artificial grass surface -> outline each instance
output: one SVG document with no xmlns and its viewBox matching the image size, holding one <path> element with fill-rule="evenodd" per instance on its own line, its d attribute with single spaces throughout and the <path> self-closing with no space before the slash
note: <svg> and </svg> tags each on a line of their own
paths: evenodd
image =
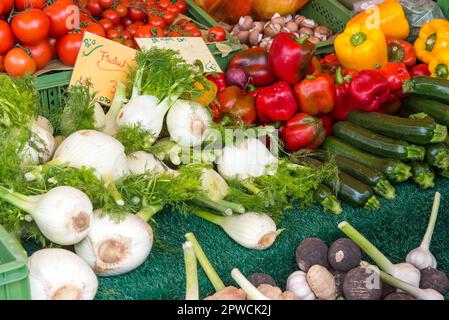
<svg viewBox="0 0 449 320">
<path fill-rule="evenodd" d="M 235 285 L 229 273 L 236 266 L 246 275 L 255 272 L 263 272 L 271 275 L 283 288 L 289 274 L 297 269 L 295 262 L 295 250 L 302 239 L 309 237 L 319 237 L 329 245 L 338 238 L 346 236 L 336 227 L 340 221 L 347 220 L 370 240 L 394 263 L 403 262 L 407 253 L 419 245 L 426 228 L 433 201 L 434 193 L 438 190 L 442 195 L 439 215 L 431 245 L 431 250 L 438 262 L 438 268 L 449 275 L 449 180 L 438 179 L 434 189 L 424 191 L 409 183 L 397 186 L 397 198 L 392 201 L 381 200 L 382 209 L 376 212 L 353 208 L 343 204 L 344 212 L 338 216 L 324 213 L 316 206 L 304 210 L 296 206 L 285 212 L 285 217 L 278 226 L 286 229 L 270 249 L 263 251 L 248 250 L 233 242 L 220 228 L 194 216 L 185 217 L 167 210 L 156 215 L 154 227 L 156 244 L 146 262 L 136 270 L 121 276 L 101 278 L 96 299 L 183 299 L 185 287 L 184 263 L 181 244 L 185 241 L 184 233 L 193 232 L 225 284 Z M 203 298 L 213 293 L 213 288 L 200 267 L 200 297 Z M 30 253 L 36 249 L 35 245 L 26 242 L 26 247 Z"/>
</svg>

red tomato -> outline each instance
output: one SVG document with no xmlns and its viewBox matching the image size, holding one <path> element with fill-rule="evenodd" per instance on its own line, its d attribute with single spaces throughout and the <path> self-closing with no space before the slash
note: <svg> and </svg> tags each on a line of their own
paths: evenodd
<svg viewBox="0 0 449 320">
<path fill-rule="evenodd" d="M 52 57 L 52 48 L 48 40 L 46 39 L 45 39 L 35 45 L 27 46 L 25 47 L 29 49 L 32 59 L 35 61 L 36 65 L 36 69 L 39 70 L 43 68 L 48 64 Z"/>
<path fill-rule="evenodd" d="M 127 15 L 126 17 L 122 18 L 120 22 L 120 24 L 126 28 L 128 26 L 134 23 L 133 22 Z"/>
<path fill-rule="evenodd" d="M 129 0 L 120 0 L 119 2 L 120 4 L 125 6 L 128 7 L 128 5 L 129 5 L 131 1 Z"/>
<path fill-rule="evenodd" d="M 91 13 L 87 12 L 80 12 L 80 20 L 81 24 L 83 22 L 87 22 L 89 23 L 94 22 L 92 18 L 88 15 Z"/>
<path fill-rule="evenodd" d="M 128 31 L 133 37 L 134 35 L 139 28 L 137 25 L 133 24 L 130 25 L 126 27 L 126 31 Z"/>
<path fill-rule="evenodd" d="M 52 51 L 52 59 L 57 59 L 56 46 L 57 39 L 55 38 L 49 38 L 48 41 L 51 47 Z"/>
<path fill-rule="evenodd" d="M 194 23 L 188 22 L 190 23 L 186 23 L 183 28 L 184 30 L 188 31 L 192 30 L 197 29 L 196 25 Z"/>
<path fill-rule="evenodd" d="M 85 26 L 83 26 L 81 27 L 81 31 L 85 32 L 86 31 L 97 35 L 103 37 L 105 37 L 105 31 L 101 24 L 93 22 L 87 23 L 84 22 Z"/>
<path fill-rule="evenodd" d="M 120 37 L 120 31 L 119 31 L 115 29 L 111 29 L 106 32 L 106 36 L 108 39 L 112 39 Z"/>
<path fill-rule="evenodd" d="M 49 36 L 53 38 L 59 38 L 67 34 L 71 30 L 72 30 L 74 26 L 67 26 L 67 23 L 73 13 L 74 12 L 67 8 L 75 4 L 70 0 L 58 0 L 51 5 L 44 8 L 43 10 L 49 19 L 50 21 L 50 25 Z"/>
<path fill-rule="evenodd" d="M 87 7 L 92 16 L 96 17 L 100 15 L 103 11 L 103 9 L 100 4 L 99 0 L 89 0 Z"/>
<path fill-rule="evenodd" d="M 133 40 L 131 39 L 127 39 L 123 41 L 123 45 L 124 45 L 131 48 L 135 48 L 135 44 Z"/>
<path fill-rule="evenodd" d="M 2 0 L 3 8 L 2 12 L 5 17 L 10 12 L 14 5 L 14 0 Z"/>
<path fill-rule="evenodd" d="M 23 11 L 28 8 L 37 8 L 39 9 L 43 7 L 46 2 L 46 0 L 14 0 L 16 11 Z"/>
<path fill-rule="evenodd" d="M 0 40 L 1 38 L 0 45 L 0 55 L 2 55 L 9 51 L 11 49 L 15 42 L 15 40 L 13 32 L 10 26 L 6 21 L 0 20 Z"/>
<path fill-rule="evenodd" d="M 99 2 L 102 8 L 106 9 L 110 8 L 113 4 L 114 1 L 112 0 L 99 0 Z"/>
<path fill-rule="evenodd" d="M 164 31 L 160 28 L 156 27 L 153 27 L 149 25 L 145 25 L 138 29 L 134 36 L 136 38 L 154 38 L 161 37 L 164 35 Z"/>
<path fill-rule="evenodd" d="M 63 63 L 70 66 L 75 66 L 76 59 L 82 43 L 83 35 L 80 33 L 71 33 L 73 34 L 68 34 L 58 40 L 56 47 L 57 52 L 58 56 Z"/>
<path fill-rule="evenodd" d="M 106 32 L 114 27 L 112 23 L 109 19 L 100 19 L 98 23 L 102 26 L 105 31 Z"/>
<path fill-rule="evenodd" d="M 146 24 L 142 21 L 136 21 L 133 23 L 139 27 L 140 27 L 144 25 Z"/>
<path fill-rule="evenodd" d="M 124 40 L 128 40 L 133 38 L 132 34 L 128 31 L 124 30 L 126 31 L 122 31 L 121 36 L 122 39 Z"/>
<path fill-rule="evenodd" d="M 165 10 L 169 12 L 171 12 L 175 14 L 177 16 L 178 16 L 180 12 L 178 7 L 176 5 L 172 4 L 170 4 Z"/>
<path fill-rule="evenodd" d="M 3 2 L 0 1 L 0 18 L 1 18 L 3 13 L 4 7 Z"/>
<path fill-rule="evenodd" d="M 114 27 L 114 30 L 116 30 L 121 33 L 123 31 L 124 31 L 125 28 L 121 25 L 118 25 Z"/>
<path fill-rule="evenodd" d="M 208 41 L 211 42 L 218 42 L 226 40 L 226 33 L 224 29 L 218 26 L 214 26 L 208 30 Z"/>
<path fill-rule="evenodd" d="M 163 15 L 162 19 L 163 18 L 165 25 L 169 26 L 173 23 L 176 18 L 176 15 L 173 13 L 168 11 L 164 11 Z"/>
<path fill-rule="evenodd" d="M 0 55 L 0 72 L 5 72 L 6 70 L 5 71 L 4 60 L 5 56 L 4 55 Z"/>
<path fill-rule="evenodd" d="M 176 23 L 176 25 L 178 25 L 182 27 L 183 27 L 189 23 L 189 21 L 187 19 L 183 18 L 181 19 L 179 19 Z"/>
<path fill-rule="evenodd" d="M 147 15 L 143 9 L 144 8 L 129 7 L 128 10 L 128 16 L 134 21 L 143 21 L 147 16 Z"/>
<path fill-rule="evenodd" d="M 4 63 L 5 71 L 11 76 L 22 76 L 26 74 L 33 74 L 36 70 L 36 64 L 34 60 L 30 57 L 24 49 L 20 48 L 13 48 L 7 53 L 4 59 Z"/>
<path fill-rule="evenodd" d="M 103 18 L 108 19 L 111 21 L 114 26 L 119 25 L 120 23 L 120 15 L 117 11 L 110 9 L 108 9 L 103 12 Z"/>
<path fill-rule="evenodd" d="M 187 10 L 187 5 L 185 1 L 181 0 L 174 2 L 174 5 L 178 7 L 180 13 L 185 13 Z"/>
<path fill-rule="evenodd" d="M 163 18 L 158 17 L 154 16 L 151 16 L 148 21 L 148 25 L 152 26 L 153 27 L 163 28 L 162 29 L 165 27 L 165 23 Z"/>
<path fill-rule="evenodd" d="M 167 35 L 167 37 L 180 37 L 182 36 L 181 33 L 173 31 L 170 31 Z"/>
<path fill-rule="evenodd" d="M 202 35 L 201 31 L 197 28 L 189 30 L 187 30 L 189 36 L 194 37 L 201 37 Z"/>
<path fill-rule="evenodd" d="M 116 6 L 115 10 L 119 13 L 122 18 L 127 16 L 128 12 L 128 8 L 124 5 L 120 4 Z"/>
<path fill-rule="evenodd" d="M 124 41 L 120 38 L 119 37 L 111 39 L 112 41 L 117 42 L 122 44 L 123 42 Z"/>
<path fill-rule="evenodd" d="M 171 1 L 169 0 L 161 0 L 159 1 L 159 5 L 162 9 L 166 9 L 170 4 L 171 6 Z"/>
<path fill-rule="evenodd" d="M 31 9 L 20 13 L 15 16 L 12 21 L 11 26 L 15 36 L 22 42 L 26 44 L 35 44 L 46 38 L 48 34 L 50 26 L 50 22 L 49 19 L 42 10 L 38 9 Z"/>
</svg>

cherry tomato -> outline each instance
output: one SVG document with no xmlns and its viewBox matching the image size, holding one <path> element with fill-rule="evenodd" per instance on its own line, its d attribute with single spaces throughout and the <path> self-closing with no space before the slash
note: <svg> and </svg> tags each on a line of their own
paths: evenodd
<svg viewBox="0 0 449 320">
<path fill-rule="evenodd" d="M 89 13 L 84 12 L 80 12 L 80 20 L 81 24 L 83 22 L 87 22 L 89 23 L 94 22 L 92 18 L 87 14 Z"/>
<path fill-rule="evenodd" d="M 134 35 L 139 28 L 140 27 L 134 24 L 132 24 L 126 27 L 126 31 L 128 31 L 133 37 Z"/>
<path fill-rule="evenodd" d="M 103 9 L 100 4 L 99 0 L 89 0 L 87 7 L 89 11 L 92 15 L 93 16 L 97 17 L 98 16 L 103 12 Z"/>
<path fill-rule="evenodd" d="M 0 45 L 0 55 L 2 55 L 9 51 L 11 49 L 15 42 L 15 40 L 13 32 L 10 26 L 6 21 L 0 20 L 0 40 L 1 38 Z"/>
<path fill-rule="evenodd" d="M 159 5 L 162 9 L 166 9 L 170 4 L 171 6 L 171 1 L 169 0 L 161 0 L 159 1 Z"/>
<path fill-rule="evenodd" d="M 170 31 L 167 35 L 167 37 L 180 37 L 182 36 L 181 33 L 173 31 Z"/>
<path fill-rule="evenodd" d="M 5 72 L 6 70 L 5 71 L 4 60 L 5 56 L 4 55 L 0 55 L 0 72 Z"/>
<path fill-rule="evenodd" d="M 108 39 L 112 39 L 120 37 L 120 31 L 119 31 L 115 29 L 111 29 L 106 32 L 106 36 Z"/>
<path fill-rule="evenodd" d="M 124 5 L 120 4 L 116 6 L 115 10 L 119 13 L 122 18 L 126 17 L 128 13 L 128 8 Z"/>
<path fill-rule="evenodd" d="M 146 24 L 142 21 L 136 21 L 133 23 L 139 27 L 140 27 L 144 25 Z"/>
<path fill-rule="evenodd" d="M 113 3 L 113 0 L 99 0 L 99 2 L 102 8 L 107 9 L 111 7 Z"/>
<path fill-rule="evenodd" d="M 156 27 L 153 27 L 149 25 L 145 25 L 145 26 L 140 27 L 137 31 L 134 36 L 136 38 L 154 38 L 161 37 L 164 35 L 164 31 L 160 28 Z"/>
<path fill-rule="evenodd" d="M 52 48 L 48 40 L 46 39 L 45 39 L 35 45 L 27 46 L 25 47 L 30 51 L 32 59 L 35 61 L 36 65 L 36 69 L 39 70 L 43 68 L 48 64 L 52 57 Z"/>
<path fill-rule="evenodd" d="M 16 10 L 17 11 L 23 11 L 28 8 L 37 8 L 39 9 L 43 7 L 46 2 L 46 0 L 15 0 L 14 2 Z"/>
<path fill-rule="evenodd" d="M 188 22 L 190 23 L 185 24 L 183 28 L 184 30 L 188 31 L 192 30 L 197 29 L 196 25 L 194 23 Z"/>
<path fill-rule="evenodd" d="M 114 27 L 112 23 L 109 19 L 100 19 L 98 23 L 102 26 L 105 31 L 106 32 Z"/>
<path fill-rule="evenodd" d="M 151 16 L 148 21 L 148 25 L 152 26 L 153 27 L 163 28 L 162 29 L 165 27 L 165 23 L 163 18 L 158 17 L 154 16 Z"/>
<path fill-rule="evenodd" d="M 183 18 L 181 19 L 179 19 L 176 23 L 176 25 L 183 27 L 190 22 L 187 19 Z"/>
<path fill-rule="evenodd" d="M 131 39 L 127 39 L 123 41 L 123 45 L 124 45 L 131 48 L 135 48 L 135 44 L 133 40 Z"/>
<path fill-rule="evenodd" d="M 33 74 L 36 70 L 36 65 L 35 61 L 31 58 L 25 50 L 21 48 L 13 48 L 7 53 L 4 59 L 4 63 L 5 71 L 11 76 L 22 76 L 26 74 Z"/>
<path fill-rule="evenodd" d="M 178 16 L 180 12 L 179 9 L 176 5 L 172 4 L 171 4 L 165 8 L 166 11 L 174 13 L 177 17 Z"/>
<path fill-rule="evenodd" d="M 49 38 L 48 41 L 51 47 L 52 53 L 52 59 L 57 59 L 56 45 L 57 39 L 55 38 Z"/>
<path fill-rule="evenodd" d="M 176 15 L 173 13 L 168 11 L 164 11 L 162 19 L 164 20 L 165 25 L 169 26 L 173 23 L 176 18 Z"/>
<path fill-rule="evenodd" d="M 133 21 L 127 16 L 125 17 L 123 17 L 120 22 L 120 24 L 126 28 L 127 27 L 132 24 L 133 24 Z"/>
<path fill-rule="evenodd" d="M 143 21 L 147 16 L 147 15 L 143 9 L 144 8 L 129 7 L 128 10 L 128 16 L 134 21 Z"/>
<path fill-rule="evenodd" d="M 26 44 L 35 44 L 46 38 L 48 34 L 50 26 L 50 22 L 49 19 L 43 11 L 39 9 L 29 9 L 31 10 L 24 11 L 16 15 L 13 19 L 11 25 L 13 32 L 17 39 Z"/>
<path fill-rule="evenodd" d="M 103 12 L 103 18 L 109 19 L 112 23 L 115 26 L 119 25 L 121 16 L 120 15 L 117 11 L 110 9 L 108 9 Z"/>
<path fill-rule="evenodd" d="M 125 27 L 121 25 L 117 25 L 119 26 L 115 26 L 114 29 L 115 30 L 119 31 L 120 33 L 125 30 Z"/>
<path fill-rule="evenodd" d="M 120 0 L 119 2 L 120 4 L 125 6 L 128 7 L 128 5 L 129 5 L 131 1 L 129 0 Z"/>
<path fill-rule="evenodd" d="M 185 13 L 187 10 L 187 5 L 185 1 L 181 0 L 174 2 L 175 7 L 176 6 L 177 6 L 180 13 Z"/>
<path fill-rule="evenodd" d="M 194 37 L 201 37 L 202 35 L 201 31 L 197 28 L 189 30 L 187 30 L 187 31 L 189 35 L 189 36 Z"/>
<path fill-rule="evenodd" d="M 68 34 L 58 40 L 56 47 L 57 53 L 60 60 L 65 64 L 71 66 L 75 66 L 76 59 L 82 43 L 83 35 L 80 33 L 71 33 L 73 34 Z"/>
<path fill-rule="evenodd" d="M 59 38 L 67 34 L 71 30 L 74 28 L 70 27 L 69 29 L 66 23 L 69 18 L 73 13 L 73 11 L 69 9 L 69 6 L 73 6 L 75 4 L 70 0 L 58 0 L 52 4 L 46 7 L 43 10 L 49 19 L 50 23 L 49 37 L 55 38 Z"/>
<path fill-rule="evenodd" d="M 120 38 L 119 37 L 111 39 L 111 40 L 115 42 L 120 43 L 122 44 L 123 42 L 124 41 Z"/>
<path fill-rule="evenodd" d="M 133 38 L 132 34 L 128 31 L 125 30 L 121 32 L 121 38 L 124 40 L 128 40 Z"/>
<path fill-rule="evenodd" d="M 98 23 L 92 22 L 87 22 L 89 23 L 84 22 L 85 26 L 81 26 L 81 31 L 85 32 L 86 31 L 97 35 L 103 37 L 105 37 L 105 31 L 102 25 Z"/>
<path fill-rule="evenodd" d="M 224 29 L 218 26 L 214 26 L 208 30 L 208 38 L 207 38 L 209 42 L 218 42 L 226 40 L 226 33 Z"/>
<path fill-rule="evenodd" d="M 9 14 L 14 5 L 14 0 L 2 0 L 3 8 L 2 12 L 4 16 L 8 16 L 6 15 Z"/>
</svg>

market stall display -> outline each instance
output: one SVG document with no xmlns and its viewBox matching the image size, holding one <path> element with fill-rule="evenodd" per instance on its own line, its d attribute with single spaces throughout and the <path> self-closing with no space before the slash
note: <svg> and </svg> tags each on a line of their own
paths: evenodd
<svg viewBox="0 0 449 320">
<path fill-rule="evenodd" d="M 74 10 L 81 10 L 80 32 L 58 22 L 65 20 L 70 0 L 59 0 L 49 5 L 35 3 L 33 8 L 22 8 L 18 1 L 8 20 L 1 20 L 5 74 L 0 74 L 0 202 L 2 227 L 21 238 L 29 252 L 30 290 L 32 299 L 108 299 L 108 284 L 139 283 L 137 288 L 115 288 L 117 297 L 133 292 L 129 297 L 160 298 L 262 300 L 378 300 L 443 300 L 449 288 L 445 232 L 437 228 L 430 248 L 439 206 L 448 204 L 445 194 L 449 172 L 449 89 L 447 20 L 439 18 L 424 22 L 415 41 L 409 43 L 410 17 L 401 1 L 387 0 L 376 3 L 377 21 L 368 7 L 332 26 L 332 19 L 340 21 L 345 7 L 335 0 L 324 6 L 321 1 L 298 2 L 282 12 L 262 13 L 256 2 L 236 17 L 217 22 L 191 1 L 77 1 Z M 70 71 L 35 78 L 34 71 L 44 68 L 50 59 L 37 59 L 33 45 L 56 37 L 55 53 L 63 63 L 80 68 L 76 61 L 102 47 L 88 36 L 94 34 L 101 43 L 130 48 L 132 64 L 120 79 L 112 77 L 110 101 L 106 103 L 85 67 L 82 78 L 70 79 Z M 64 277 L 51 278 L 64 262 L 84 270 L 67 287 L 41 285 Z M 294 256 L 292 246 L 301 242 L 296 251 L 297 269 L 289 262 L 259 266 L 253 257 Z M 166 291 L 133 277 L 154 281 L 154 273 L 146 270 L 169 269 L 161 283 L 173 282 Z M 232 265 L 221 258 L 223 244 L 249 264 Z M 208 57 L 189 56 L 190 38 L 201 42 Z M 71 246 L 66 259 L 52 260 L 53 246 Z M 306 15 L 318 6 L 339 8 L 331 19 L 322 18 L 332 13 Z M 25 61 L 19 69 L 12 68 L 8 55 L 19 51 Z M 431 217 L 418 209 L 436 192 Z M 19 32 L 31 18 L 40 18 L 32 34 Z M 380 242 L 370 231 L 366 238 L 351 225 L 385 235 Z M 428 228 L 422 242 L 415 233 L 428 220 Z M 377 277 L 379 286 L 366 288 L 367 277 Z M 207 285 L 197 271 L 199 264 L 211 282 Z M 163 251 L 171 245 L 184 259 Z M 109 65 L 125 66 L 108 56 Z M 12 287 L 0 282 L 0 288 L 13 292 Z M 350 238 L 338 239 L 339 229 Z M 384 256 L 368 239 L 387 252 Z M 167 43 L 179 41 L 175 51 Z M 217 241 L 206 240 L 212 231 Z M 80 290 L 79 281 L 90 284 Z M 438 224 L 445 225 L 442 211 Z M 402 244 L 391 237 L 405 239 Z"/>
</svg>

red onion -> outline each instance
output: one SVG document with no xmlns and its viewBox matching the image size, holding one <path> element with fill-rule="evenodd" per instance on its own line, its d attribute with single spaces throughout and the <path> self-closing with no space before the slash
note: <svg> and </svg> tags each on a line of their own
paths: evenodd
<svg viewBox="0 0 449 320">
<path fill-rule="evenodd" d="M 227 70 L 226 75 L 226 81 L 229 86 L 235 85 L 236 86 L 242 89 L 246 89 L 246 88 L 248 84 L 248 78 L 246 74 L 242 69 L 236 67 L 232 67 Z"/>
</svg>

